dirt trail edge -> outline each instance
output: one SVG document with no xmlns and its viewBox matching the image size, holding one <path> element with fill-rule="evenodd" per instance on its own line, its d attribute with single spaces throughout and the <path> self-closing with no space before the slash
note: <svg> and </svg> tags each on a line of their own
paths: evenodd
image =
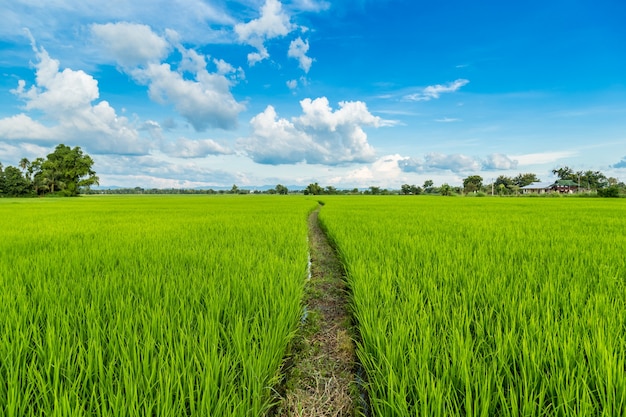
<svg viewBox="0 0 626 417">
<path fill-rule="evenodd" d="M 291 355 L 285 367 L 285 379 L 280 393 L 281 399 L 272 416 L 354 416 L 362 413 L 359 389 L 356 383 L 357 363 L 355 353 L 353 326 L 349 309 L 348 295 L 342 266 L 320 225 L 318 219 L 319 208 L 309 216 L 309 239 L 311 259 L 311 277 L 306 286 L 304 303 L 306 308 L 299 331 L 293 342 Z"/>
</svg>

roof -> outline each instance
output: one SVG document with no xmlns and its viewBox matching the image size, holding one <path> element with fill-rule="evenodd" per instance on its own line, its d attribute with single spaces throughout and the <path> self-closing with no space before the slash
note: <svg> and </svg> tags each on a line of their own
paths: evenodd
<svg viewBox="0 0 626 417">
<path fill-rule="evenodd" d="M 553 184 L 554 183 L 548 182 L 534 182 L 530 184 L 522 187 L 519 189 L 546 189 L 550 188 Z"/>
<path fill-rule="evenodd" d="M 555 183 L 555 185 L 562 186 L 578 186 L 578 183 L 574 181 L 570 180 L 557 180 Z"/>
</svg>

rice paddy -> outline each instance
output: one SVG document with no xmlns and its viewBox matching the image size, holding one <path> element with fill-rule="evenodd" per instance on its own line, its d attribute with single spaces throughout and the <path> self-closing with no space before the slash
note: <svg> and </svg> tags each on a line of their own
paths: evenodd
<svg viewBox="0 0 626 417">
<path fill-rule="evenodd" d="M 300 321 L 308 264 L 307 216 L 318 204 L 314 199 L 300 196 L 138 196 L 55 199 L 0 200 L 0 416 L 262 416 L 270 413 L 289 345 Z M 346 268 L 350 302 L 358 331 L 357 354 L 365 372 L 370 416 L 626 416 L 626 202 L 621 199 L 456 198 L 399 196 L 325 196 L 319 218 Z"/>
<path fill-rule="evenodd" d="M 626 246 L 626 206 L 624 202 L 581 199 L 548 199 L 406 198 L 390 197 L 353 200 L 328 198 L 319 216 L 347 268 L 354 312 L 362 340 L 357 353 L 367 373 L 372 416 L 626 416 L 626 267 L 624 253 Z"/>
<path fill-rule="evenodd" d="M 308 252 L 306 217 L 318 203 L 302 199 L 256 199 L 173 197 L 21 200 L 0 201 L 0 289 L 0 416 L 261 416 L 271 407 L 272 393 L 289 340 L 298 325 L 301 313 L 300 301 L 307 272 Z"/>
</svg>

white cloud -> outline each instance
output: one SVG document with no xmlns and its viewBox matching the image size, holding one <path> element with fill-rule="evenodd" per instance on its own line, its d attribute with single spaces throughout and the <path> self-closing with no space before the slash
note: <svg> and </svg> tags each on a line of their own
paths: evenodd
<svg viewBox="0 0 626 417">
<path fill-rule="evenodd" d="M 552 163 L 562 159 L 571 157 L 576 156 L 578 152 L 574 151 L 555 151 L 553 152 L 549 152 L 535 153 L 512 156 L 515 160 L 517 160 L 520 166 L 524 166 L 540 164 Z"/>
<path fill-rule="evenodd" d="M 293 40 L 290 44 L 288 52 L 289 57 L 297 59 L 299 62 L 299 67 L 306 73 L 308 73 L 312 64 L 313 59 L 305 55 L 309 49 L 309 45 L 308 41 L 303 41 L 299 36 L 297 39 Z"/>
<path fill-rule="evenodd" d="M 146 143 L 140 140 L 138 132 L 125 117 L 120 117 L 107 101 L 102 101 L 92 104 L 99 96 L 98 82 L 94 78 L 83 71 L 75 71 L 68 68 L 60 70 L 58 60 L 52 59 L 44 48 L 37 48 L 33 41 L 33 49 L 37 56 L 35 85 L 27 89 L 25 81 L 20 80 L 17 88 L 11 91 L 25 102 L 25 110 L 30 111 L 34 110 L 43 112 L 52 125 L 46 126 L 34 120 L 26 114 L 22 114 L 0 119 L 0 134 L 6 138 L 45 141 L 88 141 L 90 150 L 126 153 L 147 153 Z"/>
<path fill-rule="evenodd" d="M 260 10 L 261 16 L 246 23 L 240 23 L 235 25 L 234 29 L 240 41 L 256 48 L 258 52 L 248 54 L 248 60 L 250 66 L 269 57 L 269 54 L 264 44 L 266 40 L 273 39 L 278 37 L 285 36 L 298 27 L 291 23 L 289 15 L 283 10 L 282 5 L 279 0 L 267 0 Z"/>
<path fill-rule="evenodd" d="M 399 165 L 404 172 L 425 172 L 435 170 L 448 170 L 457 173 L 463 172 L 478 171 L 482 168 L 481 163 L 474 158 L 461 154 L 452 154 L 430 153 L 425 156 L 423 161 L 415 158 L 406 158 L 399 161 Z"/>
<path fill-rule="evenodd" d="M 439 85 L 427 86 L 420 92 L 404 96 L 405 99 L 411 101 L 428 101 L 432 99 L 438 99 L 442 93 L 450 93 L 458 91 L 462 87 L 469 83 L 469 80 L 465 79 L 458 79 L 454 81 L 444 85 Z"/>
<path fill-rule="evenodd" d="M 149 188 L 191 188 L 201 186 L 210 186 L 214 184 L 240 184 L 238 174 L 204 166 L 194 159 L 170 161 L 163 159 L 162 155 L 134 156 L 115 156 L 103 155 L 98 157 L 96 170 L 100 179 L 100 184 L 134 187 L 138 185 Z"/>
<path fill-rule="evenodd" d="M 502 170 L 516 169 L 518 165 L 518 161 L 510 158 L 507 155 L 496 153 L 487 156 L 486 160 L 483 165 L 485 169 Z"/>
<path fill-rule="evenodd" d="M 230 91 L 230 81 L 222 75 L 214 73 L 209 73 L 206 69 L 200 70 L 195 75 L 195 80 L 185 79 L 182 74 L 171 69 L 170 64 L 165 63 L 161 64 L 150 64 L 145 68 L 139 68 L 132 71 L 132 76 L 138 81 L 148 85 L 150 99 L 163 104 L 171 102 L 179 113 L 188 120 L 197 131 L 203 131 L 210 127 L 226 129 L 235 128 L 239 112 L 244 111 L 244 106 L 236 101 Z"/>
<path fill-rule="evenodd" d="M 92 34 L 95 36 L 101 45 L 111 56 L 116 62 L 125 67 L 130 67 L 144 64 L 147 62 L 158 62 L 167 56 L 170 46 L 167 41 L 153 32 L 147 25 L 124 22 L 117 23 L 93 24 L 91 27 Z"/>
<path fill-rule="evenodd" d="M 202 158 L 211 155 L 223 155 L 232 154 L 233 151 L 211 139 L 193 140 L 185 138 L 178 138 L 175 143 L 171 143 L 166 146 L 164 150 L 166 153 L 172 156 L 182 158 Z"/>
<path fill-rule="evenodd" d="M 170 29 L 166 31 L 167 40 L 155 34 L 147 25 L 123 24 L 93 25 L 91 29 L 105 40 L 110 42 L 115 52 L 114 56 L 125 72 L 132 76 L 137 82 L 148 86 L 149 98 L 161 104 L 172 103 L 177 111 L 199 132 L 211 127 L 230 129 L 236 127 L 238 114 L 244 110 L 244 106 L 235 100 L 230 90 L 232 84 L 244 78 L 243 70 L 234 67 L 222 59 L 212 59 L 217 71 L 213 74 L 207 70 L 207 57 L 192 49 L 187 49 L 180 44 L 178 34 Z M 181 55 L 178 67 L 173 69 L 169 63 L 160 63 L 170 48 L 173 42 Z M 129 44 L 125 46 L 123 41 L 126 37 L 130 38 Z M 135 29 L 139 34 L 130 35 Z M 144 42 L 148 45 L 141 49 Z"/>
<path fill-rule="evenodd" d="M 0 137 L 7 140 L 53 140 L 59 136 L 59 133 L 56 133 L 55 130 L 35 121 L 25 114 L 21 113 L 21 114 L 0 119 Z"/>
<path fill-rule="evenodd" d="M 287 87 L 292 90 L 296 89 L 298 85 L 298 81 L 294 79 L 295 80 L 288 80 L 286 83 Z"/>
<path fill-rule="evenodd" d="M 53 151 L 53 147 L 46 147 L 24 142 L 17 142 L 9 143 L 0 141 L 0 160 L 5 167 L 9 165 L 15 166 L 19 163 L 18 161 L 25 157 L 31 160 L 47 155 Z"/>
<path fill-rule="evenodd" d="M 270 106 L 251 120 L 252 136 L 240 142 L 242 148 L 256 162 L 266 164 L 287 164 L 305 161 L 311 164 L 319 164 L 334 165 L 353 162 L 369 162 L 374 160 L 375 152 L 367 140 L 367 136 L 362 127 L 367 126 L 377 127 L 388 125 L 387 121 L 371 114 L 363 102 L 340 102 L 338 110 L 331 109 L 326 96 L 312 100 L 307 98 L 300 102 L 303 112 L 301 116 L 292 118 L 291 121 L 278 117 L 274 108 Z"/>
<path fill-rule="evenodd" d="M 406 158 L 398 154 L 383 156 L 374 161 L 371 165 L 360 167 L 354 170 L 350 171 L 344 175 L 333 178 L 328 181 L 334 184 L 342 184 L 346 183 L 360 186 L 379 185 L 386 186 L 397 183 L 398 179 L 402 176 L 403 172 L 398 163 Z"/>
<path fill-rule="evenodd" d="M 453 118 L 443 117 L 445 118 L 435 119 L 436 122 L 443 123 L 449 123 L 458 122 L 462 120 L 457 118 Z"/>
</svg>

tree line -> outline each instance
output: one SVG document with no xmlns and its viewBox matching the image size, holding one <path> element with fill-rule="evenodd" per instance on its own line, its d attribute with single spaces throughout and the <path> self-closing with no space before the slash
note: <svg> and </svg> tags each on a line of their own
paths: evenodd
<svg viewBox="0 0 626 417">
<path fill-rule="evenodd" d="M 97 185 L 99 180 L 92 168 L 94 161 L 90 156 L 84 153 L 80 147 L 72 148 L 63 144 L 59 144 L 52 153 L 48 154 L 46 158 L 39 157 L 32 161 L 22 157 L 17 167 L 11 166 L 4 167 L 0 161 L 0 196 L 16 197 L 52 195 L 65 196 L 76 196 L 80 193 L 88 190 L 90 186 Z"/>
</svg>

